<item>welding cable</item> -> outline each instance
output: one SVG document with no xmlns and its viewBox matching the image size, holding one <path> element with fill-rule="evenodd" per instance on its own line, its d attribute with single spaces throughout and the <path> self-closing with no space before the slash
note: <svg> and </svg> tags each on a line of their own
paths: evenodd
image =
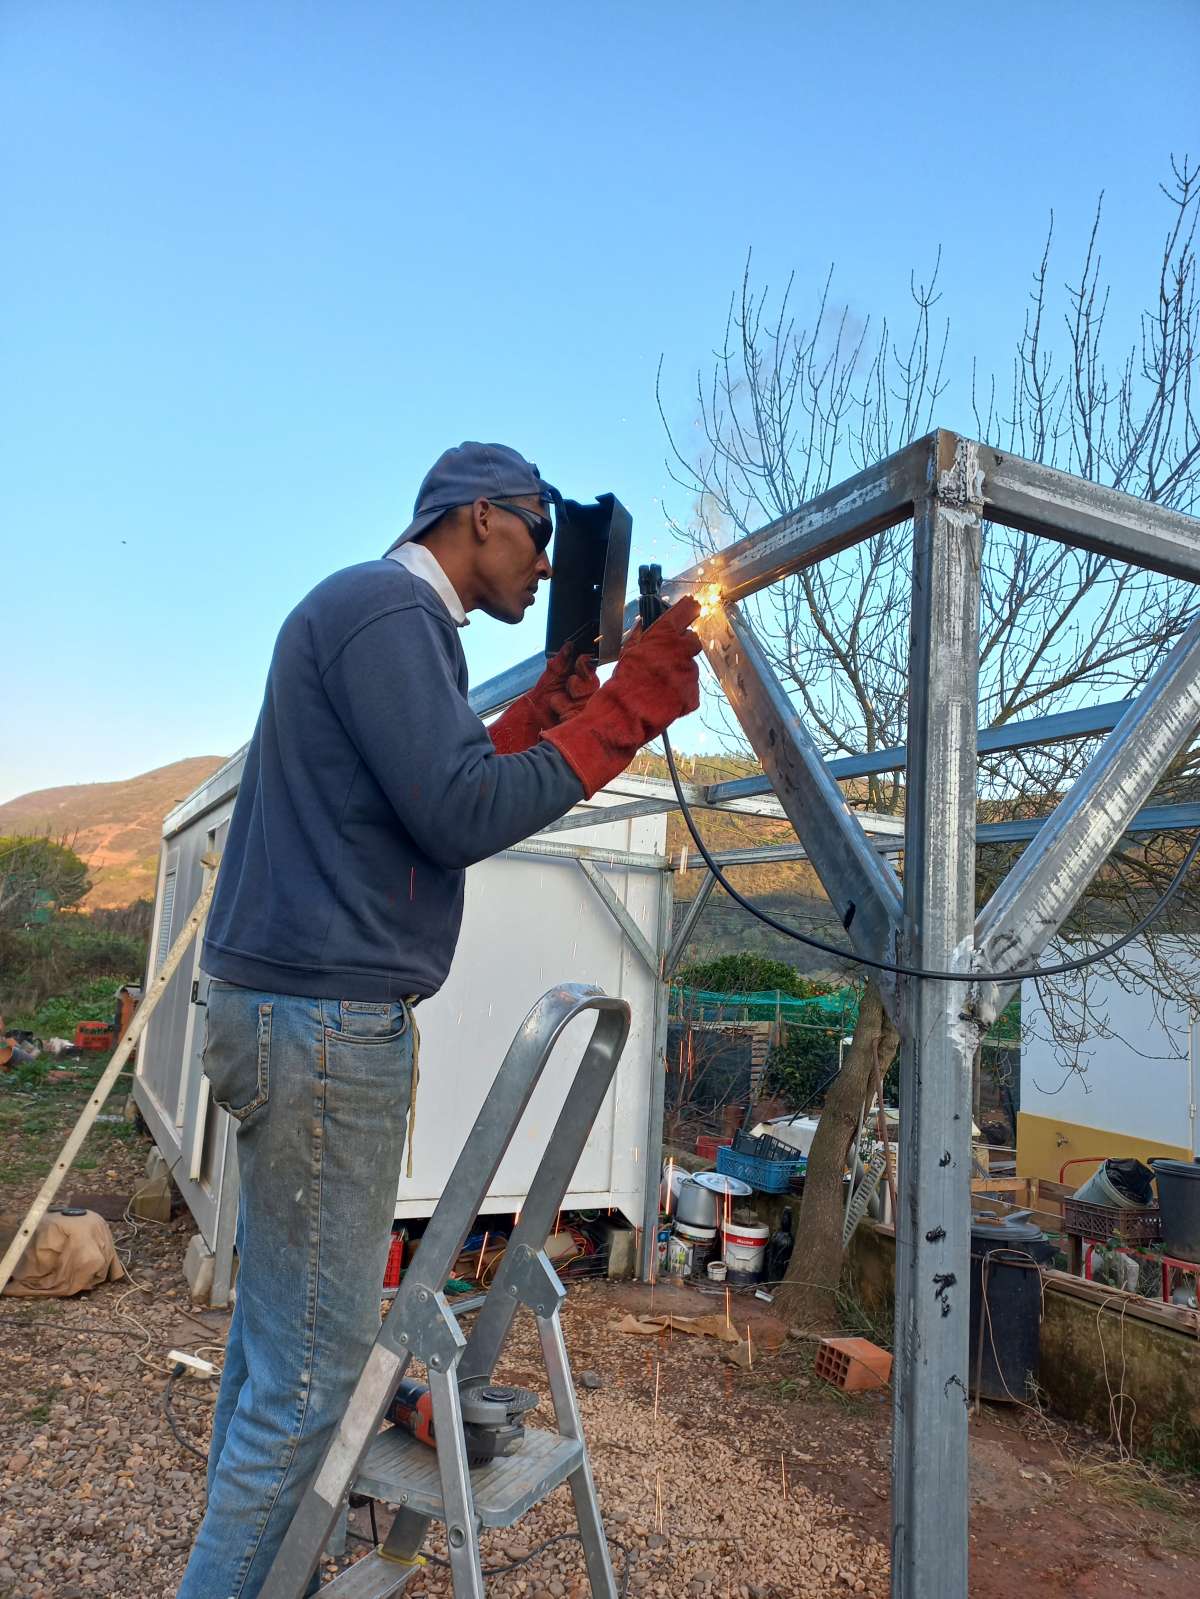
<svg viewBox="0 0 1200 1599">
<path fill-rule="evenodd" d="M 1200 850 L 1200 830 L 1158 901 L 1124 936 L 1095 953 L 1054 964 L 999 972 L 965 970 L 956 972 L 921 968 L 871 958 L 804 933 L 763 911 L 738 891 L 720 869 L 700 834 L 684 794 L 670 741 L 665 731 L 661 736 L 669 773 L 687 829 L 698 851 L 716 881 L 734 901 L 755 918 L 776 931 L 807 946 L 864 967 L 901 976 L 967 984 L 992 982 L 999 983 L 1048 977 L 1076 971 L 1109 958 L 1138 937 L 1164 912 L 1183 884 L 1188 871 Z"/>
</svg>

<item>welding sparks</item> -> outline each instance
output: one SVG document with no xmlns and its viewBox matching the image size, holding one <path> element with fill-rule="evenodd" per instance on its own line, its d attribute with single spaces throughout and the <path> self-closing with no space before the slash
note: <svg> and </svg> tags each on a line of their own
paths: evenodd
<svg viewBox="0 0 1200 1599">
<path fill-rule="evenodd" d="M 710 583 L 696 592 L 695 597 L 700 607 L 699 621 L 716 612 L 721 603 L 722 589 L 720 583 Z"/>
<path fill-rule="evenodd" d="M 781 1453 L 780 1461 L 781 1469 L 782 1490 L 783 1496 L 786 1499 L 788 1495 L 788 1483 L 786 1473 L 785 1462 L 783 1453 Z"/>
<path fill-rule="evenodd" d="M 673 1193 L 673 1181 L 674 1161 L 673 1157 L 669 1157 L 668 1164 L 666 1186 L 666 1199 L 665 1212 L 668 1217 L 670 1216 Z"/>
<path fill-rule="evenodd" d="M 747 1353 L 748 1369 L 752 1369 L 752 1352 L 751 1329 L 750 1324 L 747 1322 Z"/>
<path fill-rule="evenodd" d="M 659 1404 L 660 1381 L 661 1371 L 661 1362 L 655 1361 L 655 1385 L 653 1419 L 656 1426 L 657 1423 Z"/>
<path fill-rule="evenodd" d="M 725 1303 L 727 1328 L 731 1329 L 731 1313 L 730 1290 L 728 1286 L 725 1287 Z"/>
<path fill-rule="evenodd" d="M 479 1260 L 476 1273 L 476 1281 L 480 1280 L 483 1268 L 489 1234 L 485 1231 L 480 1249 Z"/>
</svg>

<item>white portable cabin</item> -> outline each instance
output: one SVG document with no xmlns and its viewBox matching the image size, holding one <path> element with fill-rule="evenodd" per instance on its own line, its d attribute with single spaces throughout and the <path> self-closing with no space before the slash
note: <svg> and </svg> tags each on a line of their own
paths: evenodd
<svg viewBox="0 0 1200 1599">
<path fill-rule="evenodd" d="M 561 981 L 587 982 L 630 1001 L 633 1025 L 614 1080 L 566 1195 L 565 1208 L 614 1210 L 643 1233 L 643 1262 L 654 1243 L 663 1106 L 666 988 L 658 978 L 671 924 L 671 886 L 665 851 L 666 819 L 662 813 L 542 835 L 468 870 L 462 934 L 449 980 L 439 995 L 417 1008 L 422 1057 L 411 1178 L 402 1177 L 396 1201 L 396 1218 L 429 1216 L 521 1019 L 545 991 Z M 139 1049 L 133 1095 L 213 1257 L 213 1304 L 228 1301 L 238 1200 L 234 1123 L 212 1103 L 201 1067 L 206 987 L 198 944 L 185 958 L 150 1022 Z M 245 758 L 242 750 L 179 805 L 164 820 L 153 932 L 146 981 L 151 982 L 207 880 L 202 857 L 222 851 Z M 519 1210 L 590 1032 L 591 1020 L 582 1017 L 561 1040 L 489 1191 L 487 1209 L 502 1213 Z M 599 813 L 622 798 L 600 794 L 589 803 Z"/>
<path fill-rule="evenodd" d="M 1145 982 L 1099 974 L 1089 980 L 1085 1006 L 1072 1006 L 1056 1040 L 1053 1021 L 1034 982 L 1022 984 L 1022 1033 L 1017 1140 L 1017 1174 L 1082 1184 L 1096 1168 L 1099 1159 L 1113 1157 L 1191 1159 L 1200 1153 L 1200 1022 L 1182 1002 L 1157 995 Z M 1139 967 L 1150 962 L 1135 940 L 1126 955 Z M 1160 958 L 1170 959 L 1171 939 L 1155 940 Z"/>
</svg>

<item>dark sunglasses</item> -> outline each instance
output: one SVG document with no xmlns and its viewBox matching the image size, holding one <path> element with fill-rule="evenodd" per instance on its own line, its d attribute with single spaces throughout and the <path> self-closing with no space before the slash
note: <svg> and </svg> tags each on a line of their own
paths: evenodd
<svg viewBox="0 0 1200 1599">
<path fill-rule="evenodd" d="M 489 502 L 518 517 L 525 525 L 539 554 L 543 553 L 548 546 L 554 533 L 554 522 L 549 515 L 532 512 L 527 508 L 502 499 L 494 499 Z"/>
</svg>

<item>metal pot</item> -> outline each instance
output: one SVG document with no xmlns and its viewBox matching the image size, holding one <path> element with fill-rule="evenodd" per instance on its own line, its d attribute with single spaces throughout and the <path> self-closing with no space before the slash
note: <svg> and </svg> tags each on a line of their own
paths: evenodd
<svg viewBox="0 0 1200 1599">
<path fill-rule="evenodd" d="M 680 1185 L 676 1207 L 676 1219 L 688 1226 L 703 1228 L 716 1228 L 718 1220 L 718 1205 L 716 1193 L 689 1178 Z"/>
</svg>

